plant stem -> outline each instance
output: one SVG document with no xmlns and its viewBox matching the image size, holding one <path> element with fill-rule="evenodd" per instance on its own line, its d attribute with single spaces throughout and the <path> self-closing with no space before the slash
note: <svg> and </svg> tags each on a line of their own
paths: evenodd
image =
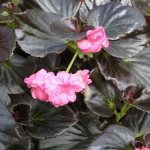
<svg viewBox="0 0 150 150">
<path fill-rule="evenodd" d="M 116 121 L 118 124 L 119 122 L 126 114 L 131 107 L 131 106 L 125 103 L 121 109 L 122 110 L 118 113 L 115 109 L 114 115 L 115 113 Z"/>
<path fill-rule="evenodd" d="M 79 49 L 78 51 L 77 49 L 73 57 L 66 70 L 66 72 L 69 72 L 73 64 L 79 53 Z"/>
</svg>

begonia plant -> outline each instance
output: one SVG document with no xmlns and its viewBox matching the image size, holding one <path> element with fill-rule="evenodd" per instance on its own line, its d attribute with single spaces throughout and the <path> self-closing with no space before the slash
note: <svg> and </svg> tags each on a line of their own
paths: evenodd
<svg viewBox="0 0 150 150">
<path fill-rule="evenodd" d="M 149 13 L 150 7 L 150 0 L 1 0 L 0 3 L 0 150 L 150 150 L 150 17 Z"/>
</svg>

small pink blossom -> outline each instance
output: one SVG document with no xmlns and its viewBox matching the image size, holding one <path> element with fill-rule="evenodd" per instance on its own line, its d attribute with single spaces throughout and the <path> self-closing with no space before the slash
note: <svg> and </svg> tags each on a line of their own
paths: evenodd
<svg viewBox="0 0 150 150">
<path fill-rule="evenodd" d="M 134 150 L 150 150 L 150 148 L 137 148 Z"/>
<path fill-rule="evenodd" d="M 49 96 L 49 101 L 51 101 L 55 107 L 57 107 L 65 105 L 69 103 L 70 102 L 75 102 L 76 98 L 76 92 L 81 92 L 83 90 L 81 86 L 80 87 L 80 82 L 78 78 L 75 74 L 68 73 L 64 71 L 60 72 L 58 72 L 54 80 L 46 83 L 46 90 Z M 51 83 L 51 84 L 48 83 L 52 82 Z"/>
<path fill-rule="evenodd" d="M 82 88 L 85 89 L 88 85 L 89 84 L 93 81 L 90 79 L 89 78 L 89 70 L 85 69 L 86 70 L 80 70 L 76 72 L 78 73 L 76 73 L 79 78 L 79 79 L 81 83 Z"/>
<path fill-rule="evenodd" d="M 47 73 L 46 70 L 42 69 L 40 71 L 36 72 L 37 73 L 31 75 L 30 77 L 24 79 L 24 81 L 27 85 L 27 87 L 31 88 L 31 93 L 33 98 L 38 99 L 40 99 L 42 101 L 47 101 L 48 97 L 48 95 L 45 91 L 45 81 L 46 81 L 54 76 L 54 74 L 52 73 Z"/>
<path fill-rule="evenodd" d="M 103 48 L 108 48 L 109 46 L 109 42 L 104 29 L 103 27 L 99 26 L 92 30 L 88 30 L 86 34 L 86 39 L 81 40 L 77 42 L 78 47 L 80 48 L 83 53 L 85 53 L 94 52 L 92 53 L 99 52 L 103 46 Z"/>
<path fill-rule="evenodd" d="M 76 100 L 76 93 L 83 91 L 91 82 L 91 81 L 89 78 L 89 71 L 87 70 L 80 70 L 76 73 L 74 74 L 63 71 L 57 73 L 57 75 L 53 75 L 55 74 L 51 72 L 47 72 L 43 69 L 41 69 L 41 70 L 27 78 L 25 78 L 24 82 L 26 83 L 29 88 L 31 88 L 31 93 L 33 98 L 38 99 L 42 101 L 49 102 L 53 104 L 56 107 L 62 106 L 67 104 L 70 102 L 75 102 Z"/>
</svg>

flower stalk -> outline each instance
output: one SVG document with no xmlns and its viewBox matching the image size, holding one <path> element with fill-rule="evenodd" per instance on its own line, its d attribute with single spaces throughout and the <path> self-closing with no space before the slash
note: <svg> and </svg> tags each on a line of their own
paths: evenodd
<svg viewBox="0 0 150 150">
<path fill-rule="evenodd" d="M 73 48 L 73 50 L 77 50 L 76 51 L 68 66 L 66 70 L 66 72 L 69 72 L 77 57 L 79 53 L 79 49 L 74 49 L 75 47 L 74 48 L 71 44 L 70 47 L 71 48 Z"/>
</svg>

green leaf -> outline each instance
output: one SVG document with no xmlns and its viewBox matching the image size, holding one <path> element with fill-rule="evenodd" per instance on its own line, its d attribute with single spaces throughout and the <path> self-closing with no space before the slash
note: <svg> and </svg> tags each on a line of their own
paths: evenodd
<svg viewBox="0 0 150 150">
<path fill-rule="evenodd" d="M 132 2 L 134 7 L 136 7 L 144 14 L 146 14 L 146 9 L 147 11 L 148 7 L 150 7 L 150 1 L 146 0 L 133 0 Z"/>
<path fill-rule="evenodd" d="M 17 6 L 19 4 L 20 0 L 12 0 L 13 3 Z"/>
<path fill-rule="evenodd" d="M 150 7 L 149 7 L 146 12 L 149 16 L 150 14 Z"/>
<path fill-rule="evenodd" d="M 0 23 L 5 23 L 13 21 L 12 15 L 11 17 L 8 12 L 4 9 L 3 8 L 1 2 L 0 5 Z"/>
</svg>

